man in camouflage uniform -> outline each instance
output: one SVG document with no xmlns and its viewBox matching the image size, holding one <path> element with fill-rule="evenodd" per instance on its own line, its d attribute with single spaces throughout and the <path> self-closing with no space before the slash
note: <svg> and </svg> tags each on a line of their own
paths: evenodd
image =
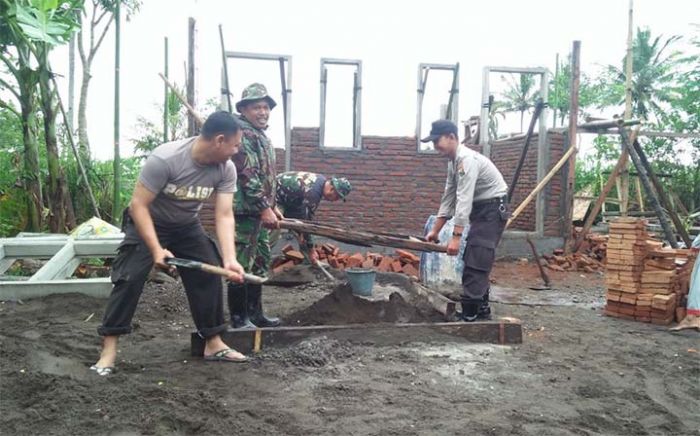
<svg viewBox="0 0 700 436">
<path fill-rule="evenodd" d="M 236 245 L 238 262 L 242 265 L 246 272 L 261 276 L 267 276 L 271 260 L 269 237 L 269 229 L 278 228 L 278 219 L 282 215 L 275 209 L 276 176 L 275 163 L 275 151 L 266 133 L 270 112 L 277 104 L 269 95 L 264 85 L 255 83 L 245 88 L 242 94 L 242 98 L 236 105 L 243 134 L 240 151 L 232 158 L 238 174 L 237 191 L 234 196 L 234 209 L 236 225 Z M 269 327 L 280 325 L 279 318 L 267 318 L 262 311 L 262 285 L 230 283 L 228 289 L 228 298 L 232 327 L 237 328 Z"/>
<path fill-rule="evenodd" d="M 306 220 L 312 220 L 316 210 L 322 199 L 329 201 L 337 201 L 341 199 L 345 199 L 352 189 L 351 185 L 347 179 L 334 177 L 327 179 L 324 175 L 307 172 L 286 172 L 277 176 L 276 202 L 279 209 L 285 217 Z M 300 248 L 308 253 L 311 261 L 316 261 L 317 257 L 313 247 L 313 242 L 310 235 L 302 234 L 300 238 Z"/>
</svg>

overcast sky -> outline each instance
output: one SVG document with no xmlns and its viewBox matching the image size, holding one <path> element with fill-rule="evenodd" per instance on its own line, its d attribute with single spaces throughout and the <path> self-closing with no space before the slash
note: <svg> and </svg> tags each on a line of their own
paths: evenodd
<svg viewBox="0 0 700 436">
<path fill-rule="evenodd" d="M 184 84 L 184 64 L 187 54 L 187 19 L 193 16 L 197 21 L 197 103 L 219 97 L 221 60 L 218 25 L 222 23 L 227 50 L 289 55 L 293 57 L 292 126 L 319 126 L 319 61 L 323 57 L 363 60 L 362 131 L 364 135 L 414 135 L 416 112 L 417 68 L 419 63 L 460 63 L 459 119 L 464 120 L 479 112 L 483 66 L 546 67 L 553 71 L 557 52 L 564 58 L 570 51 L 573 39 L 581 40 L 582 71 L 591 73 L 604 64 L 620 64 L 625 52 L 628 0 L 535 0 L 528 2 L 517 0 L 462 1 L 438 0 L 411 2 L 354 0 L 346 2 L 300 0 L 234 1 L 191 0 L 144 0 L 140 12 L 122 26 L 121 103 L 121 140 L 125 156 L 131 154 L 130 140 L 136 136 L 136 118 L 141 115 L 158 123 L 161 118 L 157 105 L 163 100 L 163 85 L 157 73 L 163 71 L 163 37 L 170 38 L 170 75 L 178 84 Z M 95 59 L 88 109 L 89 132 L 95 156 L 109 159 L 113 155 L 114 40 L 112 31 Z M 690 35 L 692 22 L 700 22 L 699 0 L 635 0 L 635 26 L 650 27 L 654 34 Z M 345 146 L 351 124 L 352 80 L 348 69 L 329 70 L 328 116 L 330 145 Z M 267 85 L 275 99 L 281 102 L 278 64 L 270 62 L 232 61 L 228 65 L 234 101 L 240 98 L 242 87 L 257 80 Z M 426 121 L 438 117 L 440 102 L 446 103 L 451 80 L 448 74 L 431 73 L 424 113 Z M 51 62 L 61 77 L 62 94 L 67 98 L 68 50 L 63 47 L 56 50 Z M 276 146 L 283 146 L 281 104 L 273 113 L 270 133 Z M 515 118 L 507 124 L 516 129 Z"/>
</svg>

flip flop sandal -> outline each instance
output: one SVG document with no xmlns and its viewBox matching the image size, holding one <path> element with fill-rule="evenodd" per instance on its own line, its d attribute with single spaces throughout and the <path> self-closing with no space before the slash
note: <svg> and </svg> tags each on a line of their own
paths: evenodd
<svg viewBox="0 0 700 436">
<path fill-rule="evenodd" d="M 106 376 L 114 374 L 116 371 L 114 367 L 99 367 L 96 365 L 92 365 L 89 370 L 95 371 L 97 375 L 102 376 Z"/>
<path fill-rule="evenodd" d="M 217 361 L 224 362 L 243 363 L 248 362 L 250 359 L 247 357 L 233 359 L 226 356 L 231 353 L 236 351 L 230 348 L 226 348 L 219 351 L 213 354 L 204 356 L 204 361 Z"/>
</svg>

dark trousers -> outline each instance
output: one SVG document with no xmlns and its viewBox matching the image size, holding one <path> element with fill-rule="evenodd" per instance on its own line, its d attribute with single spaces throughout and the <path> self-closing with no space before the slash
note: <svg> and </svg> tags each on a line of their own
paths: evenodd
<svg viewBox="0 0 700 436">
<path fill-rule="evenodd" d="M 463 257 L 464 265 L 462 277 L 463 294 L 461 303 L 481 303 L 490 287 L 489 277 L 495 258 L 495 251 L 503 233 L 509 216 L 505 199 L 480 203 L 474 203 L 470 218 L 470 227 L 468 233 L 466 246 Z"/>
<path fill-rule="evenodd" d="M 103 336 L 110 336 L 131 333 L 131 322 L 148 275 L 153 266 L 152 254 L 138 235 L 132 220 L 125 214 L 123 230 L 126 235 L 112 266 L 111 279 L 113 287 L 98 333 Z M 191 311 L 198 334 L 204 338 L 214 336 L 228 328 L 224 321 L 222 303 L 222 282 L 219 276 L 192 269 L 180 268 L 179 273 L 185 288 Z M 220 256 L 215 242 L 207 236 L 199 222 L 176 228 L 167 229 L 156 227 L 156 232 L 161 245 L 177 256 L 217 265 L 221 264 Z"/>
</svg>

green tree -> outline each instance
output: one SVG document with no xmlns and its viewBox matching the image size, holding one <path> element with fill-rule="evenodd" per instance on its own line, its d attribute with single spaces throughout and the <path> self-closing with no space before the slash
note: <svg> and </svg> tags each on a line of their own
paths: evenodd
<svg viewBox="0 0 700 436">
<path fill-rule="evenodd" d="M 570 101 L 571 73 L 570 56 L 566 61 L 560 61 L 558 72 L 550 81 L 548 94 L 549 98 L 549 106 L 556 111 L 558 125 L 562 127 L 569 114 Z M 608 85 L 600 81 L 593 80 L 589 76 L 582 72 L 580 75 L 579 88 L 579 115 L 584 117 L 589 115 L 589 110 L 595 107 L 599 108 L 601 105 L 603 89 Z"/>
<path fill-rule="evenodd" d="M 23 161 L 22 184 L 27 193 L 27 207 L 30 231 L 38 231 L 42 228 L 43 193 L 40 175 L 39 158 L 39 153 L 36 136 L 37 124 L 37 87 L 39 80 L 39 74 L 32 65 L 32 54 L 29 42 L 25 37 L 17 19 L 17 4 L 8 0 L 0 0 L 0 59 L 3 65 L 5 75 L 12 83 L 0 77 L 0 84 L 16 99 L 19 106 L 19 111 L 7 101 L 0 100 L 0 106 L 19 118 L 22 128 L 23 152 Z"/>
<path fill-rule="evenodd" d="M 91 0 L 89 10 L 85 7 L 76 15 L 81 29 L 77 36 L 78 53 L 82 68 L 82 76 L 78 107 L 78 140 L 81 156 L 85 162 L 90 162 L 90 145 L 88 131 L 87 106 L 90 82 L 92 78 L 92 64 L 114 19 L 115 8 L 118 1 L 126 12 L 127 20 L 140 9 L 141 0 Z"/>
<path fill-rule="evenodd" d="M 665 117 L 669 107 L 679 96 L 677 85 L 678 71 L 681 61 L 680 52 L 673 50 L 675 43 L 682 38 L 676 35 L 663 39 L 662 35 L 653 38 L 650 29 L 638 29 L 633 42 L 632 53 L 633 64 L 632 89 L 632 111 L 634 116 L 644 120 L 651 120 L 652 115 L 657 121 L 665 121 Z M 608 82 L 607 93 L 602 100 L 603 104 L 624 105 L 626 75 L 624 69 L 624 57 L 620 67 L 612 65 L 608 66 Z"/>
<path fill-rule="evenodd" d="M 27 224 L 27 191 L 23 187 L 22 163 L 24 146 L 21 120 L 14 111 L 0 106 L 0 237 L 5 237 L 13 235 L 25 228 Z"/>
<path fill-rule="evenodd" d="M 49 62 L 49 54 L 55 46 L 67 43 L 78 28 L 75 11 L 82 9 L 82 0 L 63 1 L 60 6 L 57 0 L 20 0 L 11 4 L 10 12 L 7 17 L 9 27 L 19 43 L 26 45 L 36 63 L 36 73 L 38 73 L 39 100 L 41 106 L 49 176 L 49 227 L 52 232 L 62 232 L 75 225 L 75 219 L 63 170 L 60 164 L 58 142 L 56 134 L 57 98 L 52 79 L 53 75 Z"/>
<path fill-rule="evenodd" d="M 502 81 L 506 82 L 507 88 L 502 94 L 505 104 L 504 110 L 508 112 L 520 112 L 520 131 L 523 132 L 524 115 L 530 108 L 534 106 L 535 100 L 539 92 L 535 87 L 535 80 L 532 74 L 519 74 L 518 80 L 513 73 L 501 76 Z"/>
</svg>

